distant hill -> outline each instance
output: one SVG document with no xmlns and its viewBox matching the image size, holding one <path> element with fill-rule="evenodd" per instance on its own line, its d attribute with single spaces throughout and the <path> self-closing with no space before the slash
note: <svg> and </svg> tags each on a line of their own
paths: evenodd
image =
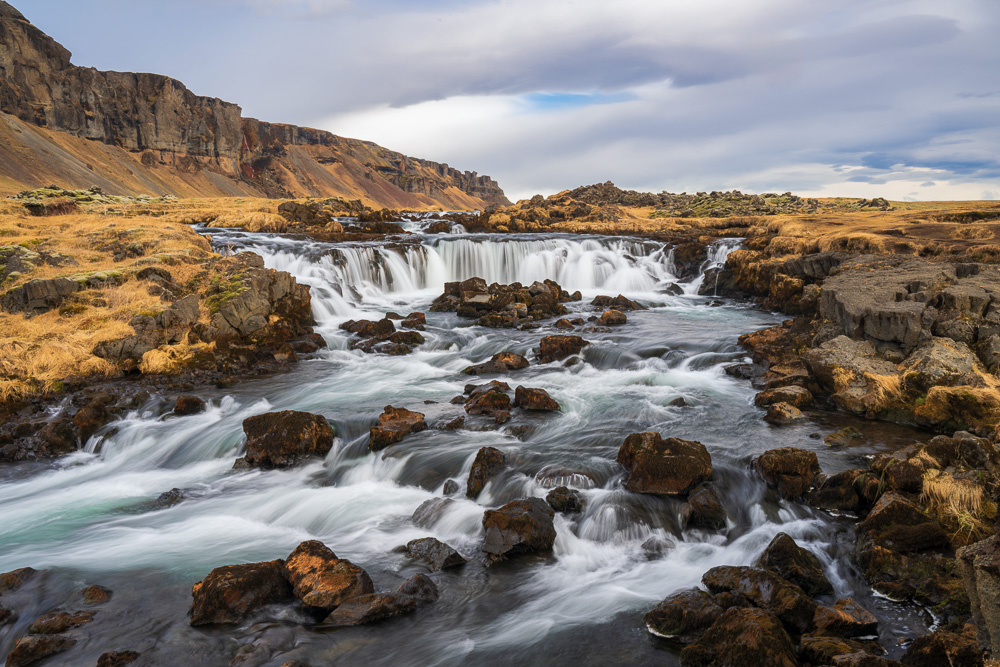
<svg viewBox="0 0 1000 667">
<path fill-rule="evenodd" d="M 72 65 L 70 52 L 36 27 L 11 5 L 0 2 L 0 193 L 54 184 L 72 187 L 98 186 L 114 194 L 171 194 L 184 197 L 205 196 L 330 197 L 360 198 L 370 205 L 398 208 L 441 207 L 452 209 L 470 209 L 509 203 L 499 185 L 491 178 L 387 150 L 373 143 L 340 137 L 324 131 L 245 118 L 237 104 L 195 95 L 180 82 L 162 75 L 97 71 Z"/>
</svg>

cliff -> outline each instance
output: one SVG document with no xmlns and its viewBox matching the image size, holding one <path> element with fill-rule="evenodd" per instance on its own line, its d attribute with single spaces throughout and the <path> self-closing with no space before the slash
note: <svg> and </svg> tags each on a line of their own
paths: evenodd
<svg viewBox="0 0 1000 667">
<path fill-rule="evenodd" d="M 12 118 L 4 117 L 0 130 L 11 143 L 4 147 L 4 162 L 0 168 L 0 187 L 35 187 L 47 184 L 45 178 L 54 178 L 69 186 L 86 186 L 100 183 L 103 188 L 125 194 L 144 191 L 138 183 L 158 184 L 164 193 L 191 196 L 191 188 L 206 196 L 242 194 L 273 197 L 338 196 L 361 198 L 371 205 L 409 207 L 481 208 L 490 204 L 509 204 L 498 184 L 488 177 L 396 153 L 369 142 L 343 138 L 324 131 L 243 118 L 240 106 L 214 98 L 197 96 L 178 81 L 162 75 L 97 71 L 72 65 L 70 52 L 29 22 L 15 8 L 0 0 L 0 112 L 49 133 L 27 132 Z M 69 153 L 70 164 L 34 165 L 31 161 L 54 151 Z M 95 150 L 52 132 L 103 144 L 118 150 Z"/>
</svg>

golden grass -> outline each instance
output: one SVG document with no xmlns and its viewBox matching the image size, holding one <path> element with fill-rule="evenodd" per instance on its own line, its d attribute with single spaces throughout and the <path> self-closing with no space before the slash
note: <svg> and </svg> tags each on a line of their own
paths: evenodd
<svg viewBox="0 0 1000 667">
<path fill-rule="evenodd" d="M 952 541 L 953 546 L 962 546 L 976 542 L 992 533 L 991 520 L 996 516 L 996 506 L 987 496 L 983 487 L 969 480 L 956 478 L 937 469 L 930 469 L 923 476 L 921 499 L 927 506 L 935 512 L 939 520 L 953 536 Z"/>
<path fill-rule="evenodd" d="M 902 399 L 901 382 L 901 375 L 888 375 L 864 373 L 864 377 L 867 381 L 868 389 L 865 398 L 866 407 L 873 412 L 881 412 Z"/>
</svg>

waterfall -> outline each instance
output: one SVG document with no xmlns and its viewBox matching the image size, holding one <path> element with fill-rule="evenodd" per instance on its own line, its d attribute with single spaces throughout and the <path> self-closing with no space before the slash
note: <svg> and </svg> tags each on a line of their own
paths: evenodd
<svg viewBox="0 0 1000 667">
<path fill-rule="evenodd" d="M 728 256 L 742 244 L 743 238 L 726 238 L 715 242 L 709 247 L 706 260 L 702 264 L 699 270 L 699 274 L 695 279 L 683 286 L 684 293 L 690 295 L 697 295 L 705 279 L 706 274 L 713 269 L 720 269 L 725 266 Z"/>
</svg>

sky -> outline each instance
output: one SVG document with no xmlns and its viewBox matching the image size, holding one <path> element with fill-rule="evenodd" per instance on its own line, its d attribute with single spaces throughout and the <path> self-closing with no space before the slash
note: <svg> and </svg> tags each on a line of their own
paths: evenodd
<svg viewBox="0 0 1000 667">
<path fill-rule="evenodd" d="M 73 52 L 74 64 L 112 70 L 157 72 L 179 79 L 196 93 L 239 103 L 246 116 L 319 128 L 496 178 L 512 200 L 610 180 L 620 187 L 645 191 L 689 192 L 737 189 L 746 192 L 792 192 L 805 196 L 885 197 L 898 200 L 1000 199 L 1000 0 L 271 0 L 10 0 L 26 17 Z"/>
</svg>

